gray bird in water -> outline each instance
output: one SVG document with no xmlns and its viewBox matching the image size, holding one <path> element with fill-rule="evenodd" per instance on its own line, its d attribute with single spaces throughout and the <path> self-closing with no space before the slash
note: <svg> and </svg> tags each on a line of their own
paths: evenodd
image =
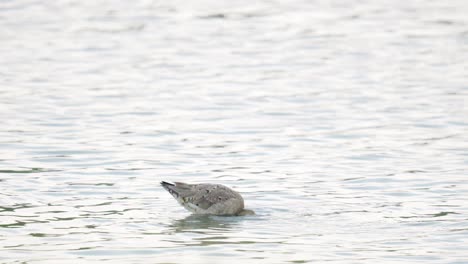
<svg viewBox="0 0 468 264">
<path fill-rule="evenodd" d="M 256 214 L 251 210 L 244 209 L 244 201 L 241 195 L 237 192 L 225 186 L 217 184 L 190 184 L 178 182 L 172 183 L 162 181 L 161 184 L 182 206 L 191 212 L 197 214 L 219 215 L 232 216 L 251 215 Z"/>
</svg>

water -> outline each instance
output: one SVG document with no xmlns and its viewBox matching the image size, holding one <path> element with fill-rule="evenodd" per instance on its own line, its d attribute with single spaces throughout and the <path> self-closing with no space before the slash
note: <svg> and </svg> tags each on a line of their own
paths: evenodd
<svg viewBox="0 0 468 264">
<path fill-rule="evenodd" d="M 87 263 L 101 261 L 112 263 L 270 263 L 468 263 L 468 72 L 468 5 L 466 1 L 202 1 L 23 1 L 0 2 L 0 263 Z M 257 216 L 237 217 L 196 217 L 184 210 L 158 184 L 160 180 L 222 183 L 240 191 Z"/>
</svg>

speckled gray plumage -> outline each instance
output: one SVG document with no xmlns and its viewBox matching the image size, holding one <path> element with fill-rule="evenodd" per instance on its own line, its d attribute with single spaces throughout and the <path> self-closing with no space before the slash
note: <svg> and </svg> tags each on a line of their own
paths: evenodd
<svg viewBox="0 0 468 264">
<path fill-rule="evenodd" d="M 227 215 L 240 215 L 253 214 L 253 211 L 247 210 L 244 209 L 244 201 L 241 195 L 237 192 L 223 185 L 217 184 L 190 184 L 178 182 L 172 183 L 162 181 L 161 184 L 182 206 L 193 213 L 198 214 Z"/>
</svg>

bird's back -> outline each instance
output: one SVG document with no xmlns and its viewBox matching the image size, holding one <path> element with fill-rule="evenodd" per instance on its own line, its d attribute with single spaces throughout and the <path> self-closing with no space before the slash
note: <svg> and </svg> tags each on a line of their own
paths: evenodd
<svg viewBox="0 0 468 264">
<path fill-rule="evenodd" d="M 199 214 L 230 215 L 237 215 L 243 211 L 244 207 L 244 201 L 241 195 L 235 191 L 223 185 L 215 184 L 189 184 L 177 182 L 174 184 L 166 182 L 161 182 L 162 186 L 171 193 L 174 198 L 183 206 L 188 210 L 194 213 Z"/>
</svg>

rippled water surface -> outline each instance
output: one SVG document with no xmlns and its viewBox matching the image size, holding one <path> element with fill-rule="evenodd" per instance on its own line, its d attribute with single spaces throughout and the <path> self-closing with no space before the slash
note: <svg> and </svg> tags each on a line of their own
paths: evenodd
<svg viewBox="0 0 468 264">
<path fill-rule="evenodd" d="M 22 1 L 1 1 L 0 10 L 0 263 L 83 263 L 87 262 L 136 263 L 425 263 L 468 263 L 468 1 L 151 1 Z M 242 217 L 204 217 L 189 215 L 159 184 L 160 180 L 221 183 L 232 187 L 243 194 L 247 207 L 256 211 L 258 215 Z"/>
</svg>

